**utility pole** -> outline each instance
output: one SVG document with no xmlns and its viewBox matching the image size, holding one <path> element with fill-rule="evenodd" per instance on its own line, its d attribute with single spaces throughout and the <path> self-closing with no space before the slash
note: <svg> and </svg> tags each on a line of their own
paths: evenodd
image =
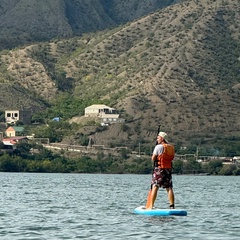
<svg viewBox="0 0 240 240">
<path fill-rule="evenodd" d="M 87 149 L 90 149 L 92 147 L 92 143 L 91 138 L 90 136 L 88 144 Z"/>
<path fill-rule="evenodd" d="M 196 162 L 198 160 L 199 156 L 199 147 L 197 145 L 196 152 Z"/>
</svg>

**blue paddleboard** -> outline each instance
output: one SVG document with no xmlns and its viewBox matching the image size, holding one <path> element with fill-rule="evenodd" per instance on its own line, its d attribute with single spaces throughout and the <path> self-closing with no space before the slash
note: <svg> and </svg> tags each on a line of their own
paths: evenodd
<svg viewBox="0 0 240 240">
<path fill-rule="evenodd" d="M 145 206 L 141 206 L 134 209 L 134 213 L 139 214 L 147 215 L 152 216 L 167 216 L 171 215 L 180 216 L 187 216 L 187 212 L 186 210 L 178 209 L 162 209 L 156 208 L 150 209 L 146 209 Z"/>
</svg>

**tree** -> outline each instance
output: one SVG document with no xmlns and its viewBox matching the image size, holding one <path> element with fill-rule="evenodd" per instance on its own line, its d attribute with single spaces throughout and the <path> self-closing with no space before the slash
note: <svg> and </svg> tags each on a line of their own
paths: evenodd
<svg viewBox="0 0 240 240">
<path fill-rule="evenodd" d="M 183 167 L 184 171 L 183 169 L 183 172 L 188 173 L 199 173 L 203 172 L 201 163 L 197 162 L 195 159 L 191 159 L 186 162 L 184 162 Z"/>
<path fill-rule="evenodd" d="M 123 148 L 121 148 L 120 151 L 121 156 L 123 159 L 127 159 L 128 158 L 127 149 Z"/>
<path fill-rule="evenodd" d="M 237 166 L 235 164 L 231 164 L 229 165 L 223 165 L 223 166 L 219 172 L 220 175 L 234 175 L 234 171 L 235 173 L 237 169 Z"/>
<path fill-rule="evenodd" d="M 223 164 L 221 160 L 211 160 L 208 164 L 208 172 L 211 174 L 218 174 L 221 169 L 223 166 Z"/>
<path fill-rule="evenodd" d="M 181 160 L 174 160 L 173 163 L 173 173 L 180 173 L 181 174 L 183 170 L 183 161 Z"/>
</svg>

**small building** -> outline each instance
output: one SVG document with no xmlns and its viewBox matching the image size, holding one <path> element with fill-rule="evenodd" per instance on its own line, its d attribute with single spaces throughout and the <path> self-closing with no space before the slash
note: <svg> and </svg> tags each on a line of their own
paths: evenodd
<svg viewBox="0 0 240 240">
<path fill-rule="evenodd" d="M 7 150 L 15 150 L 16 148 L 16 144 L 21 142 L 22 143 L 28 142 L 28 138 L 25 136 L 19 136 L 17 137 L 3 138 L 2 141 L 4 148 L 2 149 Z"/>
<path fill-rule="evenodd" d="M 118 115 L 116 110 L 113 108 L 111 108 L 103 104 L 95 104 L 85 108 L 85 115 L 83 116 L 88 117 L 100 117 L 104 114 L 116 114 Z"/>
<path fill-rule="evenodd" d="M 102 125 L 104 126 L 105 124 L 118 123 L 122 123 L 126 121 L 124 119 L 119 117 L 119 114 L 102 114 L 101 118 L 100 116 L 101 120 L 101 123 L 103 123 Z"/>
<path fill-rule="evenodd" d="M 60 117 L 56 117 L 51 120 L 54 121 L 59 122 L 60 121 Z"/>
<path fill-rule="evenodd" d="M 23 110 L 6 110 L 5 113 L 5 119 L 6 123 L 10 124 L 14 124 L 18 121 L 20 121 L 24 124 L 31 124 L 31 111 Z"/>
<path fill-rule="evenodd" d="M 234 156 L 232 160 L 232 162 L 237 163 L 239 163 L 240 161 L 240 156 Z"/>
<path fill-rule="evenodd" d="M 109 107 L 103 104 L 95 104 L 85 108 L 85 117 L 97 117 L 101 119 L 101 125 L 103 126 L 107 126 L 112 123 L 121 123 L 125 121 L 122 117 L 121 119 L 116 109 L 112 108 Z"/>
<path fill-rule="evenodd" d="M 7 137 L 11 137 L 22 136 L 24 132 L 24 127 L 16 126 L 11 126 L 7 128 L 5 132 L 5 133 Z"/>
</svg>

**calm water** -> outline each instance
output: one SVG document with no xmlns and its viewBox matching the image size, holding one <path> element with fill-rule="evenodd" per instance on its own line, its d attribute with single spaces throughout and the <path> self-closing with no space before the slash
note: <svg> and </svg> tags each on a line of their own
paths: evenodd
<svg viewBox="0 0 240 240">
<path fill-rule="evenodd" d="M 1 188 L 0 197 L 0 240 L 25 240 L 30 239 L 34 240 L 83 239 L 170 239 L 225 239 L 234 240 L 240 239 L 240 177 L 210 176 L 173 176 L 176 201 L 176 207 L 185 209 L 189 212 L 187 217 L 152 217 L 133 214 L 133 209 L 145 203 L 150 184 L 151 175 L 121 175 L 57 174 L 17 173 L 0 173 Z M 166 192 L 161 189 L 155 206 L 164 208 L 168 206 Z"/>
</svg>

